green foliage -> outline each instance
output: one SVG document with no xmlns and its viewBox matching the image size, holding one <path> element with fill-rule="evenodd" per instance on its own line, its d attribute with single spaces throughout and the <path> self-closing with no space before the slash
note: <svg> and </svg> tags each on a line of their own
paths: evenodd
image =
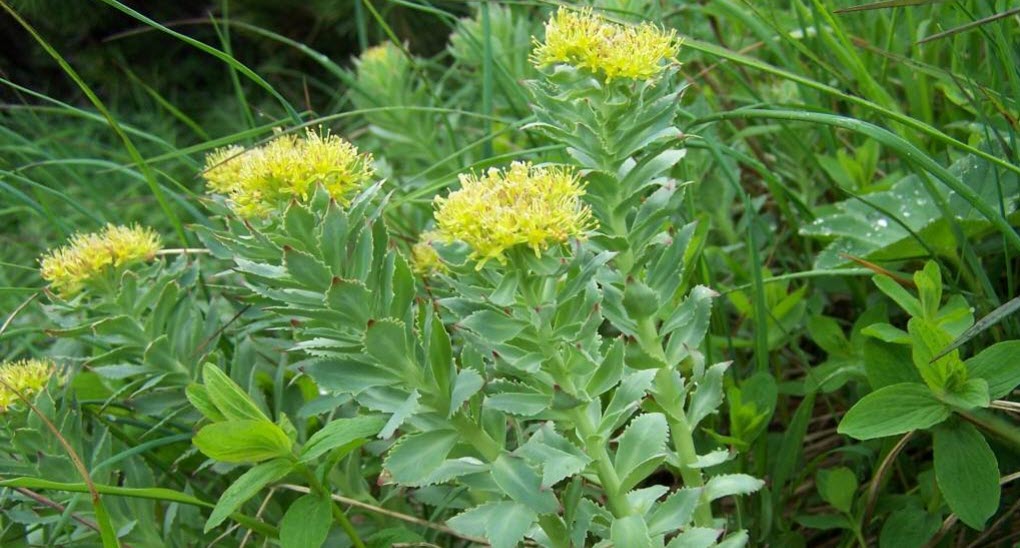
<svg viewBox="0 0 1020 548">
<path fill-rule="evenodd" d="M 56 364 L 52 380 L 32 400 L 0 411 L 0 545 L 177 545 L 386 546 L 394 544 L 689 547 L 986 545 L 1005 539 L 1017 498 L 1020 325 L 1017 314 L 1017 100 L 1020 82 L 1015 11 L 999 2 L 709 2 L 590 0 L 600 17 L 632 25 L 650 21 L 685 38 L 677 59 L 649 78 L 615 78 L 564 62 L 536 68 L 531 51 L 549 30 L 551 7 L 515 2 L 438 3 L 380 0 L 279 7 L 261 2 L 132 7 L 112 0 L 86 7 L 12 1 L 2 29 L 13 37 L 0 134 L 0 220 L 5 228 L 0 263 L 0 344 L 5 360 L 32 357 Z M 520 245 L 479 267 L 467 245 L 435 231 L 434 198 L 456 190 L 461 177 L 519 160 L 576 171 L 598 227 L 545 249 Z M 318 187 L 260 218 L 237 218 L 228 199 L 200 188 L 202 155 L 225 145 L 250 146 L 321 124 L 374 154 L 377 178 L 343 206 Z M 74 297 L 57 295 L 40 283 L 35 257 L 77 232 L 133 220 L 155 227 L 169 247 L 144 263 L 114 269 Z"/>
</svg>

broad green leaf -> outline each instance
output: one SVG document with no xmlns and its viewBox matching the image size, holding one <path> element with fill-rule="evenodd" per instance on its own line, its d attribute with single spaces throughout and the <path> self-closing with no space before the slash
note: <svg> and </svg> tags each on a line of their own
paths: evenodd
<svg viewBox="0 0 1020 548">
<path fill-rule="evenodd" d="M 911 337 L 912 347 L 912 356 L 915 366 L 927 385 L 936 391 L 952 391 L 959 390 L 967 379 L 967 370 L 959 355 L 959 351 L 955 350 L 935 360 L 932 359 L 944 348 L 952 344 L 952 336 L 933 321 L 923 318 L 912 318 L 908 323 L 908 331 Z"/>
<path fill-rule="evenodd" d="M 268 417 L 263 413 L 247 393 L 214 364 L 206 363 L 203 368 L 203 380 L 210 399 L 226 419 L 233 420 L 269 421 Z"/>
<path fill-rule="evenodd" d="M 400 426 L 420 409 L 420 394 L 415 388 L 401 406 L 393 413 L 379 434 L 379 437 L 385 439 L 391 437 Z"/>
<path fill-rule="evenodd" d="M 323 545 L 329 533 L 332 523 L 331 507 L 332 503 L 329 499 L 315 494 L 308 494 L 296 500 L 289 506 L 280 523 L 280 542 L 282 548 L 317 548 Z"/>
<path fill-rule="evenodd" d="M 652 507 L 656 505 L 658 500 L 670 489 L 664 485 L 651 485 L 651 486 L 632 490 L 626 493 L 626 501 L 633 514 L 645 516 Z"/>
<path fill-rule="evenodd" d="M 624 369 L 624 344 L 622 338 L 617 338 L 606 353 L 599 366 L 586 384 L 585 392 L 592 398 L 597 397 L 611 389 L 619 383 L 622 377 Z"/>
<path fill-rule="evenodd" d="M 983 435 L 971 424 L 960 421 L 953 421 L 934 428 L 934 467 L 939 488 L 950 508 L 964 523 L 974 529 L 980 530 L 984 528 L 985 523 L 998 509 L 1000 497 L 999 473 L 997 460 Z"/>
<path fill-rule="evenodd" d="M 456 372 L 450 338 L 438 314 L 430 313 L 431 319 L 427 353 L 430 376 L 442 404 L 449 405 L 453 390 L 454 376 Z M 439 411 L 444 414 L 450 413 L 452 409 L 444 408 Z"/>
<path fill-rule="evenodd" d="M 836 319 L 827 316 L 819 315 L 811 318 L 806 327 L 809 335 L 812 341 L 821 348 L 831 357 L 835 355 L 840 356 L 845 356 L 853 353 L 853 348 Z"/>
<path fill-rule="evenodd" d="M 908 506 L 893 511 L 886 519 L 882 527 L 879 539 L 879 548 L 902 548 L 912 546 L 923 546 L 935 535 L 941 524 L 940 516 L 931 514 L 920 507 Z"/>
<path fill-rule="evenodd" d="M 548 514 L 555 513 L 559 508 L 559 504 L 550 487 L 543 487 L 541 477 L 528 465 L 524 459 L 507 454 L 501 454 L 493 464 L 491 472 L 493 479 L 502 491 L 517 502 L 525 505 L 538 514 Z"/>
<path fill-rule="evenodd" d="M 627 375 L 616 389 L 609 404 L 605 409 L 599 428 L 600 433 L 608 437 L 614 431 L 628 418 L 644 396 L 649 388 L 656 374 L 656 370 L 642 370 Z"/>
<path fill-rule="evenodd" d="M 284 247 L 284 265 L 290 277 L 302 285 L 305 289 L 324 292 L 329 288 L 333 276 L 331 270 L 323 262 L 304 252 L 288 247 Z"/>
<path fill-rule="evenodd" d="M 823 500 L 842 512 L 850 514 L 858 484 L 855 474 L 848 468 L 840 466 L 835 468 L 819 470 L 816 476 L 817 489 Z"/>
<path fill-rule="evenodd" d="M 918 290 L 919 298 L 925 319 L 934 319 L 937 314 L 941 304 L 942 292 L 942 281 L 940 269 L 935 261 L 927 261 L 923 270 L 915 272 L 913 277 Z"/>
<path fill-rule="evenodd" d="M 316 218 L 308 208 L 296 201 L 292 201 L 287 207 L 283 216 L 283 224 L 288 236 L 297 241 L 307 245 L 311 245 L 316 241 L 315 230 Z"/>
<path fill-rule="evenodd" d="M 491 343 L 501 343 L 518 335 L 527 325 L 525 323 L 498 312 L 490 310 L 481 310 L 473 313 L 459 322 L 461 326 L 470 329 Z"/>
<path fill-rule="evenodd" d="M 204 531 L 208 532 L 223 522 L 245 502 L 254 496 L 266 486 L 286 476 L 292 469 L 292 463 L 286 459 L 276 459 L 255 466 L 243 474 L 229 485 L 220 497 L 212 511 L 204 527 Z"/>
<path fill-rule="evenodd" d="M 927 386 L 917 383 L 901 383 L 884 387 L 867 395 L 859 401 L 845 414 L 838 427 L 838 432 L 856 439 L 864 440 L 900 434 L 913 430 L 929 428 L 944 421 L 950 414 L 950 409 L 935 397 Z"/>
<path fill-rule="evenodd" d="M 714 476 L 709 479 L 703 489 L 703 498 L 708 501 L 713 501 L 726 496 L 750 494 L 761 488 L 765 483 L 761 480 L 745 474 L 724 474 L 722 475 Z"/>
<path fill-rule="evenodd" d="M 795 517 L 796 523 L 808 528 L 822 530 L 845 529 L 853 529 L 853 525 L 849 520 L 848 516 L 841 514 L 834 514 L 829 513 L 825 514 L 821 514 L 799 515 Z"/>
<path fill-rule="evenodd" d="M 983 332 L 1020 309 L 1020 297 L 1016 297 L 1001 305 L 968 328 L 963 333 L 959 334 L 953 344 L 942 351 L 942 353 L 947 353 L 961 346 L 979 334 Z"/>
<path fill-rule="evenodd" d="M 528 391 L 530 392 L 503 392 L 486 396 L 485 406 L 492 409 L 496 409 L 510 414 L 522 416 L 533 416 L 547 410 L 553 404 L 551 395 Z"/>
<path fill-rule="evenodd" d="M 399 440 L 388 453 L 384 465 L 395 482 L 412 486 L 421 484 L 426 481 L 429 476 L 443 464 L 450 452 L 460 439 L 460 435 L 455 430 L 434 430 L 416 434 L 406 435 Z"/>
<path fill-rule="evenodd" d="M 861 330 L 862 334 L 875 338 L 886 343 L 907 345 L 911 342 L 909 334 L 905 331 L 887 323 L 879 322 L 865 327 Z"/>
<path fill-rule="evenodd" d="M 398 373 L 385 367 L 345 358 L 327 358 L 320 360 L 316 360 L 302 366 L 301 370 L 308 374 L 322 389 L 337 393 L 359 394 L 369 388 L 379 386 L 387 386 L 399 383 L 400 379 Z"/>
<path fill-rule="evenodd" d="M 558 433 L 549 422 L 541 426 L 529 439 L 526 443 L 518 448 L 515 453 L 526 458 L 540 467 L 542 471 L 542 488 L 548 488 L 563 480 L 581 472 L 592 461 L 584 452 Z"/>
<path fill-rule="evenodd" d="M 473 369 L 466 368 L 459 371 L 453 385 L 450 407 L 448 416 L 455 414 L 466 401 L 480 390 L 484 386 L 485 382 L 484 378 Z"/>
<path fill-rule="evenodd" d="M 262 420 L 238 420 L 209 424 L 200 429 L 193 439 L 194 445 L 210 458 L 223 462 L 238 463 L 252 463 L 290 455 L 292 442 L 285 432 L 278 426 L 270 422 Z"/>
<path fill-rule="evenodd" d="M 692 430 L 696 428 L 701 421 L 710 414 L 715 412 L 722 402 L 723 397 L 722 386 L 722 378 L 729 365 L 729 361 L 712 365 L 707 369 L 701 379 L 697 380 L 697 387 L 691 397 L 687 412 L 688 421 Z"/>
<path fill-rule="evenodd" d="M 635 418 L 619 438 L 613 464 L 621 483 L 621 490 L 625 491 L 636 485 L 654 471 L 666 456 L 665 447 L 669 434 L 666 418 L 662 413 L 646 413 Z"/>
<path fill-rule="evenodd" d="M 610 532 L 610 538 L 614 546 L 620 547 L 637 548 L 652 548 L 652 542 L 647 525 L 643 517 L 639 515 L 631 515 L 621 518 L 617 518 L 612 521 Z"/>
<path fill-rule="evenodd" d="M 484 504 L 468 510 L 448 520 L 447 525 L 459 533 L 470 536 L 487 538 L 493 548 L 515 548 L 537 519 L 537 514 L 526 505 L 508 501 L 503 501 Z"/>
<path fill-rule="evenodd" d="M 438 468 L 431 472 L 428 476 L 416 483 L 416 486 L 427 486 L 447 482 L 453 479 L 470 474 L 480 474 L 486 472 L 490 469 L 489 465 L 474 457 L 462 457 L 457 459 L 449 459 L 444 461 Z"/>
<path fill-rule="evenodd" d="M 958 389 L 941 394 L 941 399 L 946 403 L 957 408 L 965 410 L 971 410 L 977 408 L 987 408 L 990 404 L 989 391 L 987 381 L 980 378 L 975 378 L 967 381 Z"/>
<path fill-rule="evenodd" d="M 883 275 L 873 277 L 874 284 L 884 293 L 895 302 L 912 317 L 918 318 L 925 317 L 924 310 L 919 300 L 908 292 L 901 284 L 890 277 Z"/>
<path fill-rule="evenodd" d="M 998 343 L 985 349 L 965 362 L 971 376 L 981 378 L 987 381 L 989 390 L 989 396 L 993 399 L 998 399 L 1007 395 L 1020 384 L 1020 341 L 1015 340 Z"/>
<path fill-rule="evenodd" d="M 872 389 L 876 390 L 890 385 L 907 382 L 916 383 L 924 383 L 913 363 L 911 355 L 911 348 L 904 344 L 893 344 L 865 337 L 862 343 L 864 367 L 868 382 Z M 902 331 L 908 345 L 909 343 L 909 335 Z"/>
<path fill-rule="evenodd" d="M 684 300 L 663 323 L 659 331 L 664 335 L 669 334 L 670 338 L 667 351 L 671 360 L 682 359 L 688 348 L 695 348 L 699 347 L 708 329 L 711 313 L 712 301 L 719 294 L 706 286 L 698 285 L 691 289 L 688 295 Z"/>
<path fill-rule="evenodd" d="M 642 282 L 635 280 L 631 280 L 626 286 L 624 290 L 623 305 L 629 317 L 635 320 L 638 320 L 650 317 L 657 311 L 660 305 L 659 296 L 655 291 Z"/>
<path fill-rule="evenodd" d="M 704 527 L 692 527 L 686 529 L 679 535 L 674 538 L 667 546 L 667 548 L 707 548 L 714 545 L 721 532 L 719 529 L 708 528 Z"/>
<path fill-rule="evenodd" d="M 656 507 L 648 521 L 648 528 L 651 535 L 667 534 L 673 531 L 687 527 L 700 500 L 702 492 L 702 488 L 685 488 L 677 491 Z"/>
<path fill-rule="evenodd" d="M 366 329 L 364 342 L 365 351 L 377 361 L 381 367 L 386 368 L 396 373 L 417 373 L 417 367 L 407 340 L 404 322 L 388 319 L 383 319 L 373 323 Z"/>
<path fill-rule="evenodd" d="M 928 255 L 932 252 L 949 256 L 957 255 L 957 244 L 950 223 L 955 223 L 967 237 L 986 234 L 994 230 L 987 218 L 957 192 L 951 193 L 942 184 L 934 187 L 948 202 L 948 208 L 955 219 L 945 219 L 935 200 L 931 198 L 926 182 L 912 173 L 897 182 L 889 190 L 867 193 L 861 201 L 856 196 L 827 208 L 821 212 L 815 221 L 802 227 L 799 233 L 832 242 L 816 257 L 815 268 L 821 270 L 832 269 L 848 262 L 847 255 L 878 261 Z M 1016 200 L 1020 183 L 1016 173 L 1006 171 L 979 157 L 967 154 L 948 167 L 948 174 L 958 177 L 965 187 L 975 193 L 979 204 L 987 208 L 999 209 L 1000 203 L 1007 204 L 1005 213 L 1010 222 L 1015 222 Z M 917 237 L 910 234 L 900 223 L 906 225 Z M 886 216 L 886 212 L 895 215 L 895 219 Z"/>
<path fill-rule="evenodd" d="M 362 282 L 354 280 L 345 280 L 338 278 L 333 278 L 325 296 L 325 304 L 331 309 L 336 311 L 349 323 L 349 327 L 360 330 L 365 327 L 371 316 L 373 298 L 372 294 Z"/>
<path fill-rule="evenodd" d="M 359 417 L 334 419 L 310 437 L 301 450 L 299 457 L 300 462 L 308 462 L 336 448 L 344 446 L 356 441 L 370 438 L 376 435 L 385 423 L 384 418 L 377 416 L 357 416 Z"/>
<path fill-rule="evenodd" d="M 195 383 L 190 383 L 185 390 L 185 394 L 190 403 L 204 416 L 208 419 L 214 422 L 225 420 L 225 417 L 213 403 L 205 386 Z"/>
</svg>

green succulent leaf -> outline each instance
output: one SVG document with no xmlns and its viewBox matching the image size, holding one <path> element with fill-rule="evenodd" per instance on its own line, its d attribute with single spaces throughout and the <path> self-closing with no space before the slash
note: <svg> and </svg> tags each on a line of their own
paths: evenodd
<svg viewBox="0 0 1020 548">
<path fill-rule="evenodd" d="M 614 546 L 624 546 L 638 548 L 650 548 L 653 546 L 647 525 L 643 517 L 639 515 L 632 515 L 613 520 L 610 531 L 610 539 Z"/>
<path fill-rule="evenodd" d="M 448 520 L 446 524 L 459 533 L 475 537 L 483 537 L 488 539 L 493 548 L 515 548 L 527 532 L 531 529 L 538 517 L 536 513 L 526 505 L 509 501 L 503 501 L 484 504 L 468 510 Z"/>
<path fill-rule="evenodd" d="M 669 434 L 666 418 L 662 413 L 646 413 L 635 418 L 619 438 L 613 464 L 621 481 L 621 490 L 625 491 L 636 485 L 656 470 L 666 456 L 665 447 Z"/>
<path fill-rule="evenodd" d="M 539 515 L 555 513 L 560 506 L 550 487 L 543 487 L 541 476 L 527 464 L 524 459 L 507 454 L 501 454 L 493 464 L 491 472 L 493 479 L 503 492 L 517 502 L 525 505 Z"/>
<path fill-rule="evenodd" d="M 384 463 L 384 466 L 396 483 L 413 486 L 427 483 L 429 476 L 443 464 L 450 452 L 460 440 L 459 432 L 452 430 L 435 430 L 416 434 L 404 435 L 390 451 Z"/>
</svg>

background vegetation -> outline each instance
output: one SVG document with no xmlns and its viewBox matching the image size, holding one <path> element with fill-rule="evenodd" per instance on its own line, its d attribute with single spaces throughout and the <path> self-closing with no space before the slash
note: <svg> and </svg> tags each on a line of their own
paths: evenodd
<svg viewBox="0 0 1020 548">
<path fill-rule="evenodd" d="M 731 467 L 767 480 L 761 492 L 720 506 L 758 545 L 1012 545 L 1020 535 L 1017 406 L 1007 400 L 965 417 L 988 439 L 1002 480 L 1002 494 L 983 530 L 960 523 L 935 483 L 932 436 L 922 431 L 862 442 L 836 432 L 840 420 L 855 403 L 882 386 L 910 379 L 910 342 L 896 338 L 913 312 L 901 293 L 872 281 L 873 274 L 888 274 L 912 294 L 918 290 L 912 276 L 931 259 L 941 273 L 935 307 L 966 358 L 1020 336 L 1016 234 L 1019 216 L 1020 8 L 1011 0 L 888 1 L 865 5 L 856 0 L 600 0 L 593 3 L 621 22 L 654 21 L 684 36 L 680 57 L 688 84 L 677 125 L 688 135 L 686 156 L 671 175 L 686 185 L 685 213 L 705 232 L 696 265 L 688 265 L 689 280 L 720 292 L 704 350 L 709 363 L 733 360 L 726 377 L 727 404 L 698 435 L 740 452 Z M 212 226 L 200 174 L 205 154 L 224 144 L 257 145 L 277 128 L 320 123 L 374 154 L 392 201 L 385 215 L 393 238 L 406 249 L 428 225 L 432 197 L 457 186 L 456 174 L 522 159 L 566 160 L 564 148 L 522 128 L 535 120 L 523 81 L 536 75 L 527 57 L 553 2 L 466 2 L 411 0 L 322 0 L 297 4 L 264 1 L 143 3 L 7 0 L 0 33 L 8 38 L 0 65 L 0 310 L 3 314 L 0 350 L 5 358 L 48 356 L 73 361 L 92 352 L 88 342 L 55 339 L 48 330 L 58 316 L 40 293 L 37 256 L 79 231 L 135 221 L 157 228 L 169 247 L 201 247 L 188 226 Z M 87 468 L 131 446 L 144 449 L 107 469 L 110 479 L 148 477 L 152 484 L 198 493 L 216 492 L 229 484 L 230 473 L 197 485 L 175 455 L 187 451 L 190 426 L 141 413 L 105 417 L 113 442 L 82 442 Z M 0 492 L 0 544 L 13 543 L 26 528 L 42 528 L 53 543 L 88 542 L 88 531 L 71 534 L 75 504 L 54 493 L 59 509 L 7 489 Z M 285 345 L 270 336 L 252 343 L 264 391 L 269 391 Z M 368 473 L 354 489 L 397 511 L 415 513 L 376 486 Z M 172 543 L 213 540 L 194 516 L 191 530 Z M 229 318 L 246 306 L 227 293 L 217 314 Z M 427 519 L 439 524 L 456 511 L 431 502 Z M 995 363 L 1020 365 L 1015 346 L 1008 346 Z M 463 542 L 429 532 L 429 543 Z M 102 416 L 104 410 L 81 401 L 83 412 Z M 360 56 L 382 43 L 389 55 Z"/>
</svg>

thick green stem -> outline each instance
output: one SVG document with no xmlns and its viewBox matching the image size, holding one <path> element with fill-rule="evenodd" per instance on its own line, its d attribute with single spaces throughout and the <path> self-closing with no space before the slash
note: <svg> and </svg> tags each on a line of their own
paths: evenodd
<svg viewBox="0 0 1020 548">
<path fill-rule="evenodd" d="M 660 360 L 664 363 L 668 363 L 660 341 L 654 318 L 649 316 L 638 320 L 637 323 L 638 328 L 637 335 L 638 342 L 642 349 L 650 355 Z"/>
<path fill-rule="evenodd" d="M 674 446 L 679 462 L 680 473 L 686 487 L 704 487 L 704 480 L 700 469 L 693 466 L 697 460 L 697 454 L 694 442 L 692 429 L 684 410 L 684 398 L 673 370 L 668 368 L 663 368 L 658 372 L 655 382 L 656 386 L 655 395 L 656 402 L 662 407 L 666 414 Z M 699 502 L 694 514 L 695 524 L 702 527 L 712 527 L 712 519 L 710 501 Z"/>
<path fill-rule="evenodd" d="M 572 409 L 576 428 L 584 444 L 587 454 L 595 462 L 597 474 L 605 492 L 609 509 L 616 517 L 621 518 L 631 515 L 633 511 L 624 493 L 621 492 L 621 481 L 616 472 L 606 448 L 607 441 L 604 437 L 599 435 L 584 407 Z"/>
<path fill-rule="evenodd" d="M 691 466 L 697 461 L 697 454 L 695 449 L 692 431 L 685 415 L 681 413 L 676 416 L 670 416 L 668 419 L 675 449 L 680 462 L 680 472 L 686 487 L 704 487 L 704 481 L 700 469 Z M 702 527 L 711 527 L 712 523 L 711 507 L 709 501 L 700 501 L 696 509 L 694 516 L 695 525 Z"/>
<path fill-rule="evenodd" d="M 463 438 L 477 450 L 488 462 L 492 462 L 496 460 L 502 452 L 502 447 L 486 432 L 478 425 L 462 414 L 458 414 L 452 418 L 452 423 Z"/>
<path fill-rule="evenodd" d="M 365 545 L 356 531 L 353 525 L 341 507 L 332 498 L 332 493 L 326 489 L 315 474 L 307 465 L 299 464 L 298 468 L 305 476 L 308 479 L 310 488 L 320 496 L 324 497 L 330 502 L 332 513 L 336 522 L 339 524 L 351 540 L 355 548 L 365 548 Z"/>
</svg>

